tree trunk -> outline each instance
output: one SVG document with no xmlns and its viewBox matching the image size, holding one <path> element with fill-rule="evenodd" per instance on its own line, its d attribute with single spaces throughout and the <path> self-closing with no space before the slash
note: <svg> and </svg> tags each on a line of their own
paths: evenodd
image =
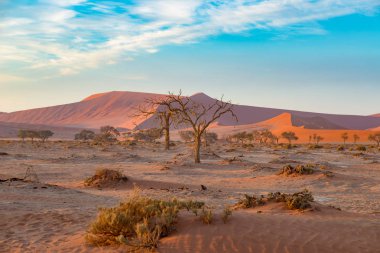
<svg viewBox="0 0 380 253">
<path fill-rule="evenodd" d="M 165 117 L 165 124 L 164 128 L 165 134 L 165 149 L 168 150 L 170 149 L 170 117 Z"/>
<path fill-rule="evenodd" d="M 194 144 L 194 159 L 195 163 L 200 163 L 200 157 L 201 141 L 201 135 L 197 134 L 195 135 Z"/>
</svg>

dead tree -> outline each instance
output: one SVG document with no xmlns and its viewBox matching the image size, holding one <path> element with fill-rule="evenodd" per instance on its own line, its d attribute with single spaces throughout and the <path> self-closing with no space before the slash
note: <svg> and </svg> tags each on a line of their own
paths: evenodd
<svg viewBox="0 0 380 253">
<path fill-rule="evenodd" d="M 173 122 L 173 113 L 169 109 L 172 102 L 169 96 L 162 98 L 152 98 L 146 99 L 145 104 L 138 107 L 137 112 L 132 116 L 139 117 L 143 116 L 143 117 L 147 118 L 152 116 L 159 120 L 162 131 L 163 130 L 165 137 L 165 149 L 168 150 L 170 149 L 170 127 Z"/>
<path fill-rule="evenodd" d="M 172 94 L 174 93 L 169 93 L 168 98 L 171 102 L 168 106 L 169 110 L 176 116 L 176 124 L 181 125 L 188 126 L 192 129 L 194 136 L 194 145 L 193 149 L 194 155 L 194 159 L 195 163 L 200 163 L 200 153 L 202 138 L 202 136 L 210 125 L 223 115 L 229 113 L 237 122 L 237 118 L 233 111 L 233 105 L 229 102 L 223 102 L 223 96 L 220 100 L 216 100 L 212 103 L 207 105 L 199 103 L 193 100 L 189 97 L 183 97 L 180 90 L 178 95 Z"/>
</svg>

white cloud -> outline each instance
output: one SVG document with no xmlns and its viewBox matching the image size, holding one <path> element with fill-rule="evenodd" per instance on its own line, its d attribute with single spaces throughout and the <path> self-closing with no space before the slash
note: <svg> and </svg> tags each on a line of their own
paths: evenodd
<svg viewBox="0 0 380 253">
<path fill-rule="evenodd" d="M 274 38 L 285 38 L 290 34 L 323 34 L 327 32 L 317 22 L 325 19 L 357 13 L 366 14 L 372 14 L 380 4 L 380 0 L 365 0 L 361 1 L 353 0 L 316 0 L 312 1 L 300 0 L 202 0 L 142 0 L 130 5 L 109 1 L 69 0 L 43 0 L 38 4 L 26 7 L 15 5 L 14 11 L 6 13 L 0 20 L 0 63 L 17 62 L 28 63 L 32 69 L 50 69 L 62 75 L 69 75 L 80 73 L 83 69 L 96 68 L 104 64 L 114 64 L 121 61 L 129 60 L 140 52 L 155 53 L 161 46 L 172 44 L 194 43 L 206 37 L 226 33 L 240 33 L 254 29 L 266 29 L 275 31 Z M 95 11 L 99 13 L 91 15 L 91 11 Z M 76 6 L 82 7 L 77 10 Z"/>
</svg>

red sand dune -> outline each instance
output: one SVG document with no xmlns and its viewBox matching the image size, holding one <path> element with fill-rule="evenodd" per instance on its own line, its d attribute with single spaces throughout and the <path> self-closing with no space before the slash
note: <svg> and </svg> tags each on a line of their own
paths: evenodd
<svg viewBox="0 0 380 253">
<path fill-rule="evenodd" d="M 80 102 L 43 108 L 32 109 L 4 114 L 0 114 L 0 121 L 34 124 L 55 125 L 62 126 L 88 128 L 98 128 L 103 125 L 111 125 L 130 129 L 135 127 L 144 128 L 157 126 L 157 122 L 152 118 L 133 118 L 132 116 L 135 112 L 135 108 L 144 103 L 146 98 L 159 98 L 166 95 L 146 93 L 119 91 L 115 91 L 105 93 L 95 94 L 88 97 Z M 380 126 L 380 117 L 366 116 L 324 114 L 277 109 L 240 105 L 234 105 L 234 111 L 240 121 L 236 122 L 230 115 L 223 115 L 216 123 L 222 126 L 236 126 L 253 124 L 268 120 L 284 113 L 291 113 L 294 126 L 304 126 L 304 128 L 321 129 L 355 129 L 362 130 L 376 128 Z M 205 105 L 213 103 L 216 100 L 203 93 L 198 93 L 190 97 L 194 100 Z"/>
<path fill-rule="evenodd" d="M 237 126 L 213 126 L 209 131 L 215 132 L 222 138 L 226 136 L 237 132 L 246 131 L 248 132 L 259 129 L 268 129 L 272 131 L 275 135 L 280 136 L 282 132 L 290 131 L 295 132 L 299 139 L 295 143 L 309 143 L 309 136 L 316 134 L 321 136 L 324 138 L 322 142 L 342 142 L 341 134 L 348 133 L 349 137 L 347 141 L 349 143 L 353 141 L 353 135 L 356 134 L 359 136 L 358 142 L 368 142 L 368 137 L 373 131 L 366 130 L 362 130 L 332 129 L 308 129 L 301 126 L 294 126 L 292 119 L 292 114 L 288 113 L 284 113 L 271 119 L 254 124 L 243 125 Z M 283 142 L 286 140 L 282 139 L 279 141 Z"/>
</svg>

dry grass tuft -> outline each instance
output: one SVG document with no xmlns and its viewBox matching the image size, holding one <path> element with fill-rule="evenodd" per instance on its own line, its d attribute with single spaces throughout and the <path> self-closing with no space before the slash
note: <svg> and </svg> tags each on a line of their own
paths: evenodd
<svg viewBox="0 0 380 253">
<path fill-rule="evenodd" d="M 281 175 L 287 175 L 285 176 L 294 175 L 306 175 L 313 174 L 314 172 L 314 166 L 310 165 L 298 165 L 295 167 L 294 167 L 290 165 L 287 165 L 283 167 L 279 173 Z"/>
<path fill-rule="evenodd" d="M 205 224 L 211 224 L 213 220 L 213 214 L 211 210 L 209 209 L 205 209 L 203 206 L 200 216 L 201 221 Z"/>
</svg>

